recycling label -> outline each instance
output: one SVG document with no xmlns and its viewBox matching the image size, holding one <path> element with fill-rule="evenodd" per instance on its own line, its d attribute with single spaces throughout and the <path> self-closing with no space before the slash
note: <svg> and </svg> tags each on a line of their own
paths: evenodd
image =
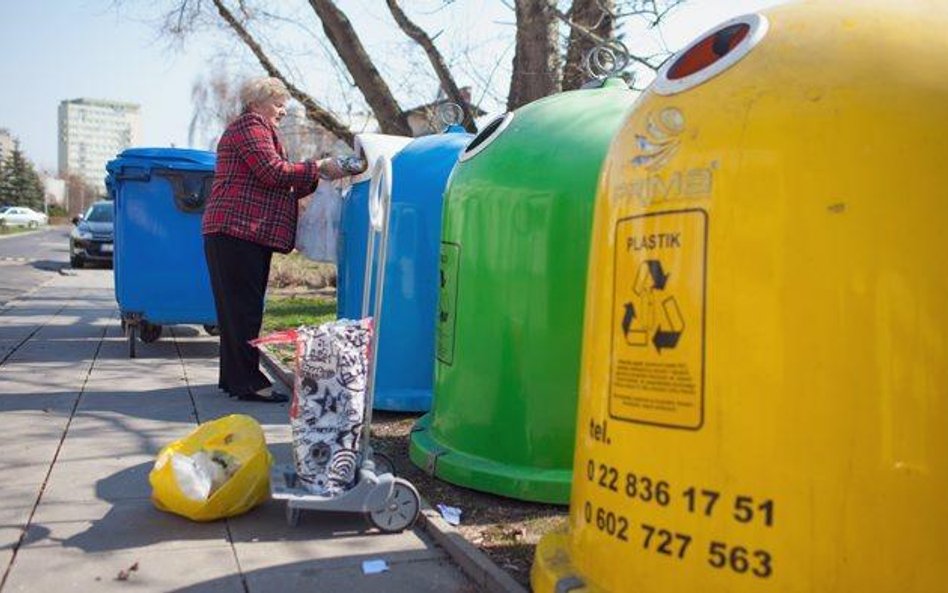
<svg viewBox="0 0 948 593">
<path fill-rule="evenodd" d="M 676 428 L 697 429 L 702 426 L 704 402 L 704 364 L 707 214 L 703 209 L 653 213 L 620 219 L 615 230 L 615 268 L 612 313 L 612 348 L 609 388 L 609 415 L 616 420 L 645 423 Z"/>
<path fill-rule="evenodd" d="M 436 326 L 436 358 L 447 365 L 453 365 L 454 355 L 456 322 L 457 318 L 458 278 L 460 259 L 460 245 L 442 241 L 439 259 L 439 293 L 438 312 Z"/>
</svg>

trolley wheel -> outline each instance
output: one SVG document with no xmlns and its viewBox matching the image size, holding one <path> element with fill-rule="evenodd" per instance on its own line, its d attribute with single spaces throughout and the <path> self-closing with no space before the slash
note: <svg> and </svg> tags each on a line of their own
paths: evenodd
<svg viewBox="0 0 948 593">
<path fill-rule="evenodd" d="M 286 519 L 288 526 L 295 527 L 299 524 L 302 512 L 302 508 L 294 507 L 287 503 L 285 511 Z"/>
<path fill-rule="evenodd" d="M 215 325 L 203 324 L 203 328 L 208 335 L 213 336 L 220 336 L 220 330 L 219 326 Z"/>
<path fill-rule="evenodd" d="M 125 326 L 125 332 L 127 337 L 129 358 L 136 358 L 136 324 L 132 323 L 125 323 L 123 319 L 123 323 Z"/>
<path fill-rule="evenodd" d="M 153 324 L 145 321 L 141 321 L 140 339 L 146 343 L 152 343 L 159 339 L 162 333 L 162 326 L 157 324 Z"/>
<path fill-rule="evenodd" d="M 391 457 L 378 451 L 373 451 L 373 461 L 375 465 L 375 470 L 377 475 L 388 473 L 396 476 L 396 470 L 394 462 Z"/>
<path fill-rule="evenodd" d="M 369 518 L 372 524 L 383 532 L 390 533 L 400 532 L 412 525 L 418 517 L 420 510 L 420 498 L 414 486 L 400 478 L 395 478 L 392 492 L 381 510 L 369 512 Z"/>
</svg>

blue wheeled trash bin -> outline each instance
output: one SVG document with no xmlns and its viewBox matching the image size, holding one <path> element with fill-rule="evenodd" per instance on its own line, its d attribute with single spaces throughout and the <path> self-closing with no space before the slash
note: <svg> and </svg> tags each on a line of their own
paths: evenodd
<svg viewBox="0 0 948 593">
<path fill-rule="evenodd" d="M 217 316 L 203 248 L 201 229 L 202 214 L 213 180 L 216 155 L 207 151 L 167 148 L 135 148 L 124 151 L 107 164 L 107 183 L 115 202 L 115 232 L 114 277 L 115 293 L 129 347 L 129 357 L 136 357 L 136 338 L 151 343 L 160 337 L 163 325 L 182 324 L 201 324 L 208 333 L 217 333 Z"/>
</svg>

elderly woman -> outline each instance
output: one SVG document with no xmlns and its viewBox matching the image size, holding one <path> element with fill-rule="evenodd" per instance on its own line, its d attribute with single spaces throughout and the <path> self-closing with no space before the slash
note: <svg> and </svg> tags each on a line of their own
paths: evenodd
<svg viewBox="0 0 948 593">
<path fill-rule="evenodd" d="M 288 161 L 278 136 L 277 125 L 286 112 L 284 106 L 290 95 L 283 83 L 276 78 L 256 78 L 246 82 L 241 89 L 242 112 L 226 129 L 219 142 L 214 181 L 202 220 L 205 250 L 220 328 L 220 361 L 218 387 L 232 396 L 244 400 L 264 402 L 285 402 L 289 396 L 273 391 L 270 380 L 259 370 L 259 353 L 247 342 L 257 337 L 261 326 L 272 252 L 288 253 L 294 248 L 298 209 L 297 200 L 313 192 L 320 178 L 334 179 L 348 175 L 333 159 L 295 163 Z"/>
</svg>

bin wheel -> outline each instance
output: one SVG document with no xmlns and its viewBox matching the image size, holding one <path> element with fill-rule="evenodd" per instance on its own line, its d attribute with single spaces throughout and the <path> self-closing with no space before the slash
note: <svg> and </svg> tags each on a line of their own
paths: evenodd
<svg viewBox="0 0 948 593">
<path fill-rule="evenodd" d="M 123 319 L 123 324 L 125 327 L 125 332 L 127 337 L 129 356 L 129 358 L 136 358 L 136 324 L 130 323 L 126 323 Z"/>
<path fill-rule="evenodd" d="M 213 336 L 220 336 L 220 330 L 219 326 L 215 325 L 203 324 L 203 328 L 208 335 Z"/>
<path fill-rule="evenodd" d="M 412 525 L 418 517 L 420 510 L 420 498 L 414 486 L 399 477 L 394 480 L 393 490 L 381 510 L 369 512 L 369 518 L 372 524 L 383 532 L 390 533 L 400 532 Z"/>
<path fill-rule="evenodd" d="M 302 512 L 302 508 L 294 507 L 287 503 L 286 508 L 286 519 L 288 526 L 295 527 L 299 524 Z"/>
<path fill-rule="evenodd" d="M 153 324 L 142 320 L 141 324 L 140 339 L 146 343 L 152 343 L 159 339 L 162 333 L 162 326 L 158 324 Z"/>
<path fill-rule="evenodd" d="M 375 465 L 375 471 L 377 475 L 388 473 L 396 476 L 396 470 L 394 462 L 391 457 L 378 451 L 373 451 L 373 461 Z"/>
</svg>

